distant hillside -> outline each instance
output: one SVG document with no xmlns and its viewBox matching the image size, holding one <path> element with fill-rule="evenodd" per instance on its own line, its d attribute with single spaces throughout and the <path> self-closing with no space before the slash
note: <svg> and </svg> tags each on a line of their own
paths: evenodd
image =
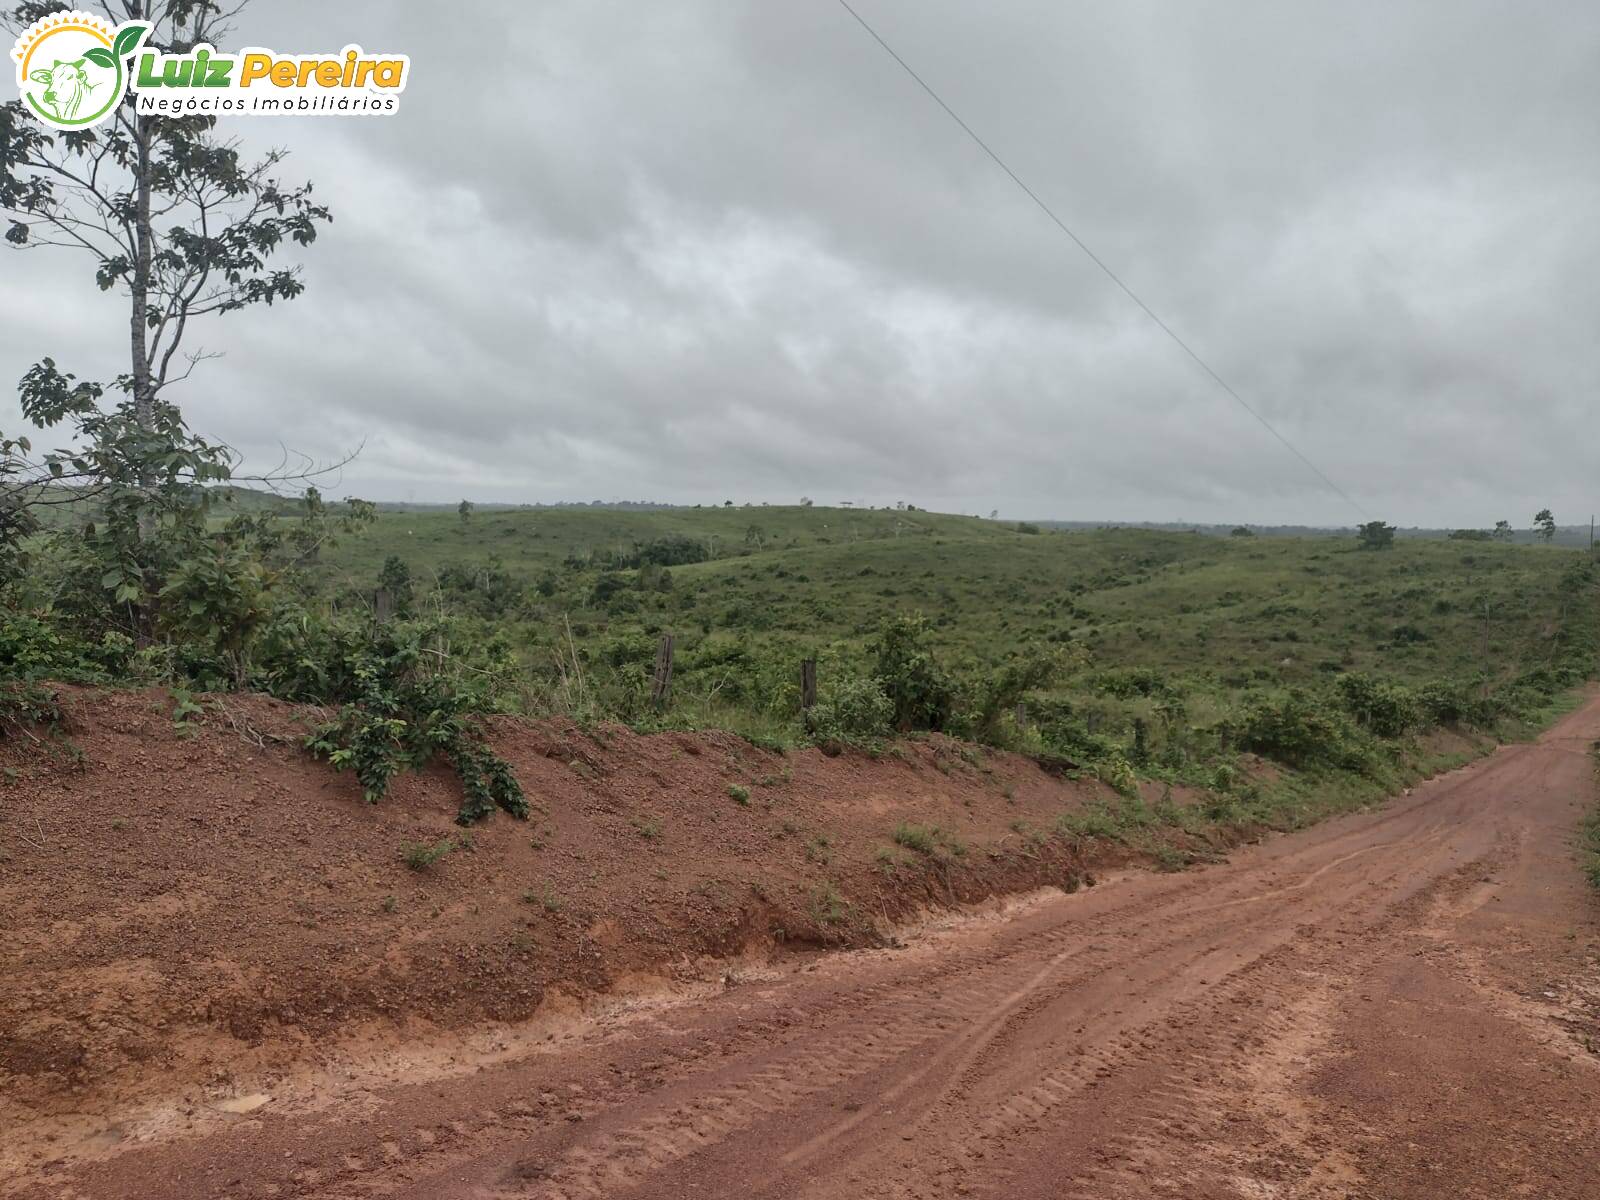
<svg viewBox="0 0 1600 1200">
<path fill-rule="evenodd" d="M 1049 519 L 1038 519 L 1030 523 L 1053 530 L 1141 529 L 1168 532 L 1189 532 L 1218 537 L 1232 536 L 1235 530 L 1242 528 L 1257 536 L 1311 538 L 1354 538 L 1355 526 L 1319 526 L 1254 524 L 1247 522 L 1231 524 L 1208 524 L 1176 521 L 1159 522 L 1077 521 Z M 1488 534 L 1490 530 L 1464 530 L 1459 528 L 1397 527 L 1396 537 L 1447 540 L 1454 535 L 1470 532 Z M 1553 544 L 1570 547 L 1589 547 L 1592 528 L 1586 523 L 1582 525 L 1558 526 Z M 1542 535 L 1531 529 L 1525 528 L 1512 530 L 1511 544 L 1545 545 Z"/>
<path fill-rule="evenodd" d="M 369 532 L 340 542 L 318 565 L 323 587 L 354 599 L 370 594 L 387 559 L 396 558 L 437 602 L 517 631 L 512 641 L 537 660 L 571 627 L 601 655 L 613 641 L 673 631 L 690 664 L 732 639 L 752 637 L 774 657 L 832 643 L 862 644 L 895 612 L 921 611 L 934 622 L 937 643 L 965 658 L 1001 663 L 1027 646 L 1080 644 L 1106 665 L 1209 671 L 1243 682 L 1307 682 L 1340 670 L 1365 669 L 1425 678 L 1502 672 L 1523 658 L 1526 643 L 1553 620 L 1557 580 L 1578 557 L 1564 549 L 1409 537 L 1387 552 L 1360 552 L 1352 536 L 1234 538 L 1133 528 L 1075 530 L 923 512 L 778 506 L 633 512 L 586 507 L 475 512 L 463 522 L 454 512 L 382 512 Z M 645 547 L 661 549 L 665 580 L 637 570 Z M 1485 649 L 1484 603 L 1490 612 Z"/>
<path fill-rule="evenodd" d="M 820 525 L 830 524 L 823 514 L 834 513 L 834 527 L 857 530 L 855 536 L 878 536 L 873 531 L 929 527 L 934 519 L 964 522 L 969 526 L 1015 531 L 1020 527 L 1059 532 L 1082 532 L 1119 529 L 1229 537 L 1242 528 L 1261 538 L 1354 539 L 1355 527 L 1270 524 L 1075 520 L 1052 518 L 1015 520 L 932 513 L 917 508 L 792 506 L 764 504 L 680 505 L 651 501 L 590 501 L 516 504 L 473 501 L 474 515 L 509 514 L 584 515 L 588 514 L 691 515 L 689 524 L 661 527 L 690 531 L 702 528 L 692 514 L 705 514 L 707 534 L 725 538 L 732 529 L 742 537 L 750 525 L 771 524 L 792 538 L 804 536 L 814 523 L 777 514 L 813 513 Z M 222 502 L 215 513 L 275 511 L 293 513 L 301 501 L 295 492 L 278 493 L 236 485 L 211 489 Z M 597 524 L 555 525 L 555 536 L 580 547 L 643 535 L 656 526 L 602 521 Z M 446 503 L 376 500 L 378 512 L 456 518 L 459 501 Z M 41 508 L 40 515 L 45 527 L 65 527 L 94 509 L 93 500 Z M 1465 532 L 1489 533 L 1485 530 L 1401 526 L 1395 532 L 1399 539 L 1448 540 Z M 1583 549 L 1591 545 L 1591 527 L 1586 524 L 1558 526 L 1553 543 L 1558 546 Z M 1543 537 L 1529 527 L 1512 530 L 1511 545 L 1545 545 Z M 328 495 L 324 500 L 336 510 L 343 506 L 340 499 Z"/>
</svg>

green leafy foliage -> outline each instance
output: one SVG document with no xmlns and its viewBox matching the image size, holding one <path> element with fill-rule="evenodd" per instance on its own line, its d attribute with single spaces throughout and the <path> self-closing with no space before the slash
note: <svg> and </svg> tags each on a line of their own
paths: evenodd
<svg viewBox="0 0 1600 1200">
<path fill-rule="evenodd" d="M 1362 772 L 1372 765 L 1372 746 L 1343 712 L 1325 700 L 1302 689 L 1292 689 L 1281 696 L 1255 698 L 1244 711 L 1239 727 L 1240 746 L 1295 767 L 1327 766 Z"/>
<path fill-rule="evenodd" d="M 931 626 L 919 612 L 891 617 L 868 649 L 873 665 L 873 673 L 891 706 L 891 721 L 900 730 L 942 730 L 948 724 L 955 699 L 954 687 L 950 678 L 936 663 L 932 649 Z"/>
<path fill-rule="evenodd" d="M 1053 650 L 1023 652 L 998 668 L 973 673 L 959 690 L 958 707 L 951 723 L 951 732 L 968 739 L 989 744 L 1009 743 L 1016 740 L 1017 730 L 1007 728 L 1007 722 L 1025 697 L 1049 686 L 1059 674 L 1063 664 L 1063 653 Z"/>
<path fill-rule="evenodd" d="M 45 686 L 34 682 L 13 681 L 0 684 L 0 740 L 41 728 L 51 733 L 57 733 L 65 726 L 65 718 L 56 695 Z"/>
<path fill-rule="evenodd" d="M 922 513 L 763 508 L 753 540 L 751 512 L 724 508 L 646 513 L 480 510 L 463 525 L 453 511 L 382 513 L 346 538 L 336 524 L 349 510 L 328 505 L 311 521 L 339 537 L 301 536 L 307 506 L 232 500 L 220 493 L 175 562 L 150 645 L 135 650 L 131 623 L 93 625 L 83 595 L 98 588 L 71 539 L 47 528 L 15 623 L 0 622 L 0 654 L 35 672 L 163 681 L 189 688 L 246 687 L 330 708 L 316 748 L 381 796 L 399 773 L 438 760 L 461 772 L 464 820 L 516 805 L 515 780 L 496 756 L 483 757 L 489 713 L 564 713 L 587 723 L 620 718 L 642 729 L 723 727 L 774 750 L 805 744 L 878 753 L 896 733 L 930 730 L 1034 754 L 1050 772 L 1098 777 L 1128 797 L 1149 778 L 1207 788 L 1232 780 L 1218 811 L 1246 808 L 1239 750 L 1253 750 L 1299 770 L 1388 779 L 1413 735 L 1438 725 L 1479 730 L 1542 713 L 1552 697 L 1584 676 L 1597 655 L 1594 569 L 1580 554 L 1481 542 L 1404 540 L 1383 555 L 1359 553 L 1349 540 L 1205 537 L 1113 530 L 1067 535 Z M 666 631 L 678 642 L 670 703 L 648 703 L 656 647 Z M 381 629 L 371 619 L 374 586 L 402 595 L 409 584 L 414 603 Z M 817 659 L 818 703 L 800 711 L 799 665 Z M 191 623 L 178 602 L 199 601 Z M 402 667 L 370 666 L 400 654 Z"/>
<path fill-rule="evenodd" d="M 528 804 L 511 767 L 487 746 L 479 716 L 481 697 L 457 683 L 437 665 L 419 630 L 383 625 L 356 637 L 348 631 L 332 631 L 323 642 L 325 658 L 298 665 L 312 667 L 289 690 L 300 698 L 341 703 L 336 717 L 315 729 L 306 746 L 340 770 L 353 770 L 369 803 L 379 801 L 400 771 L 420 768 L 440 755 L 452 764 L 461 780 L 463 795 L 456 822 L 468 826 L 501 809 L 522 820 L 528 816 Z"/>
<path fill-rule="evenodd" d="M 413 576 L 407 563 L 397 555 L 390 555 L 385 561 L 377 579 L 378 587 L 386 591 L 389 595 L 395 617 L 405 618 L 411 616 L 415 602 Z"/>
<path fill-rule="evenodd" d="M 876 750 L 893 728 L 894 706 L 875 679 L 855 674 L 841 674 L 829 683 L 807 715 L 811 739 L 826 751 L 836 753 L 847 747 Z"/>
<path fill-rule="evenodd" d="M 1412 731 L 1422 723 L 1424 715 L 1423 709 L 1414 691 L 1401 685 L 1358 674 L 1345 674 L 1336 680 L 1337 692 L 1344 707 L 1361 727 L 1381 738 L 1399 738 Z"/>
<path fill-rule="evenodd" d="M 1392 549 L 1394 545 L 1395 527 L 1380 520 L 1374 520 L 1362 524 L 1357 531 L 1358 546 L 1364 550 L 1385 550 Z"/>
<path fill-rule="evenodd" d="M 424 872 L 458 847 L 450 838 L 444 838 L 432 843 L 422 842 L 405 844 L 402 848 L 402 858 L 408 868 L 417 872 Z"/>
</svg>

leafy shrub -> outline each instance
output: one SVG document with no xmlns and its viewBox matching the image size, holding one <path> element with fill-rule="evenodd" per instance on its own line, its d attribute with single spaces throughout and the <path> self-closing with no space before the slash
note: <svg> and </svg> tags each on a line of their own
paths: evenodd
<svg viewBox="0 0 1600 1200">
<path fill-rule="evenodd" d="M 606 607 L 618 596 L 628 590 L 633 582 L 620 572 L 605 572 L 597 578 L 591 590 L 590 601 L 595 607 Z"/>
<path fill-rule="evenodd" d="M 684 535 L 670 535 L 635 544 L 631 553 L 618 559 L 616 566 L 635 568 L 651 565 L 662 567 L 685 565 L 707 561 L 710 557 L 707 547 L 701 540 Z"/>
<path fill-rule="evenodd" d="M 1503 703 L 1492 695 L 1485 695 L 1479 687 L 1468 682 L 1436 681 L 1421 687 L 1417 693 L 1417 702 L 1426 722 L 1433 725 L 1454 726 L 1468 725 L 1482 728 L 1490 726 L 1503 714 Z"/>
<path fill-rule="evenodd" d="M 713 680 L 719 699 L 737 703 L 760 713 L 785 720 L 792 718 L 798 706 L 799 651 L 774 651 L 760 639 L 724 639 L 720 637 L 706 641 L 693 655 L 685 657 L 685 666 Z M 847 667 L 830 657 L 822 664 L 819 674 L 822 679 L 831 678 L 836 672 L 851 673 Z"/>
<path fill-rule="evenodd" d="M 1246 749 L 1295 767 L 1322 765 L 1355 770 L 1365 770 L 1371 766 L 1370 751 L 1344 713 L 1302 690 L 1296 689 L 1279 698 L 1258 697 L 1249 703 L 1239 724 L 1239 744 Z"/>
<path fill-rule="evenodd" d="M 905 614 L 892 618 L 869 648 L 873 663 L 873 673 L 883 694 L 890 700 L 892 723 L 899 729 L 943 730 L 949 721 L 954 699 L 954 690 L 950 679 L 935 661 L 931 649 L 931 630 L 926 618 L 919 614 Z"/>
<path fill-rule="evenodd" d="M 1380 520 L 1373 520 L 1360 525 L 1357 532 L 1358 547 L 1363 550 L 1387 550 L 1393 548 L 1396 528 Z"/>
<path fill-rule="evenodd" d="M 325 636 L 322 656 L 297 661 L 289 698 L 341 704 L 334 719 L 318 727 L 307 740 L 307 747 L 340 770 L 353 769 L 369 803 L 383 797 L 393 776 L 406 769 L 419 769 L 440 754 L 452 762 L 464 789 L 456 822 L 466 826 L 491 814 L 498 807 L 523 820 L 529 814 L 526 800 L 510 766 L 485 745 L 477 714 L 483 708 L 483 696 L 445 674 L 414 628 L 398 625 L 369 628 L 359 635 L 343 629 Z"/>
<path fill-rule="evenodd" d="M 1090 688 L 1102 694 L 1119 698 L 1150 697 L 1166 694 L 1171 690 L 1171 686 L 1163 673 L 1147 667 L 1113 669 L 1096 672 L 1089 676 L 1087 683 Z"/>
<path fill-rule="evenodd" d="M 394 615 L 403 618 L 411 615 L 414 599 L 414 586 L 412 574 L 406 562 L 397 555 L 388 555 L 377 579 L 378 587 L 389 593 Z"/>
<path fill-rule="evenodd" d="M 1422 723 L 1423 710 L 1412 690 L 1401 685 L 1359 674 L 1344 674 L 1335 681 L 1342 705 L 1360 725 L 1378 737 L 1399 738 L 1417 727 Z"/>
<path fill-rule="evenodd" d="M 0 740 L 32 728 L 43 727 L 52 735 L 60 732 L 66 721 L 55 694 L 36 683 L 18 681 L 0 684 Z"/>
<path fill-rule="evenodd" d="M 89 682 L 103 678 L 107 667 L 113 671 L 124 665 L 132 646 L 131 640 L 110 632 L 97 644 L 87 642 L 62 627 L 59 622 L 23 613 L 0 614 L 0 679 L 36 679 L 49 678 Z"/>
<path fill-rule="evenodd" d="M 203 645 L 227 665 L 234 686 L 243 686 L 248 668 L 248 649 L 258 627 L 269 617 L 271 574 L 252 547 L 220 539 L 174 564 L 160 593 L 159 619 L 163 630 L 178 639 Z"/>
<path fill-rule="evenodd" d="M 1089 763 L 1103 758 L 1122 755 L 1122 747 L 1111 737 L 1090 730 L 1086 721 L 1072 702 L 1054 698 L 1037 698 L 1031 703 L 1032 718 L 1042 743 L 1050 751 L 1081 763 Z"/>
<path fill-rule="evenodd" d="M 875 679 L 841 673 L 831 678 L 826 692 L 808 712 L 808 726 L 811 739 L 826 751 L 835 753 L 847 745 L 872 750 L 891 731 L 894 712 L 893 705 Z"/>
<path fill-rule="evenodd" d="M 1048 686 L 1058 671 L 1060 660 L 1057 654 L 1035 652 L 1024 655 L 988 673 L 965 680 L 960 688 L 959 710 L 951 720 L 951 732 L 968 739 L 990 744 L 999 743 L 1004 719 L 1028 693 Z"/>
<path fill-rule="evenodd" d="M 438 571 L 438 587 L 457 610 L 486 618 L 501 617 L 515 610 L 521 598 L 522 584 L 503 569 L 501 560 L 496 556 L 491 556 L 485 564 L 447 564 Z"/>
</svg>

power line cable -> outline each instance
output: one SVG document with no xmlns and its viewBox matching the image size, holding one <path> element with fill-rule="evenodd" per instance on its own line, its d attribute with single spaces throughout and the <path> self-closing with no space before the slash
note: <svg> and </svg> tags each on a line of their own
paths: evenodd
<svg viewBox="0 0 1600 1200">
<path fill-rule="evenodd" d="M 1096 254 L 942 98 L 846 0 L 837 1 L 871 37 L 1023 192 L 1045 215 L 1194 362 L 1228 395 L 1329 488 L 1365 518 L 1369 513 L 1255 409 Z"/>
</svg>

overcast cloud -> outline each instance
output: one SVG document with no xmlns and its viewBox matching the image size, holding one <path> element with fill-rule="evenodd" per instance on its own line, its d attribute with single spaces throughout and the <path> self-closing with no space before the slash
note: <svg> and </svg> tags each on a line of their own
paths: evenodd
<svg viewBox="0 0 1600 1200">
<path fill-rule="evenodd" d="M 413 56 L 413 79 L 392 119 L 233 119 L 228 132 L 293 150 L 287 174 L 313 179 L 336 220 L 303 258 L 308 290 L 297 302 L 214 321 L 199 340 L 225 353 L 173 393 L 196 428 L 271 466 L 282 443 L 325 460 L 366 443 L 333 492 L 382 499 L 757 501 L 893 502 L 1021 517 L 1347 523 L 1359 517 L 1212 383 L 1076 249 L 831 0 L 478 4 L 467 22 L 438 4 L 260 0 L 240 17 L 237 41 L 302 52 L 359 44 Z M 1225 3 L 859 0 L 860 11 L 1089 244 L 1263 414 L 1371 513 L 1404 524 L 1527 524 L 1539 506 L 1574 524 L 1598 506 L 1593 412 L 1600 393 L 1600 7 L 1590 2 Z M 115 374 L 125 318 L 78 255 L 50 250 L 0 255 L 0 378 L 10 382 L 45 353 L 84 376 Z M 11 389 L 0 395 L 0 429 L 16 424 Z"/>
</svg>

